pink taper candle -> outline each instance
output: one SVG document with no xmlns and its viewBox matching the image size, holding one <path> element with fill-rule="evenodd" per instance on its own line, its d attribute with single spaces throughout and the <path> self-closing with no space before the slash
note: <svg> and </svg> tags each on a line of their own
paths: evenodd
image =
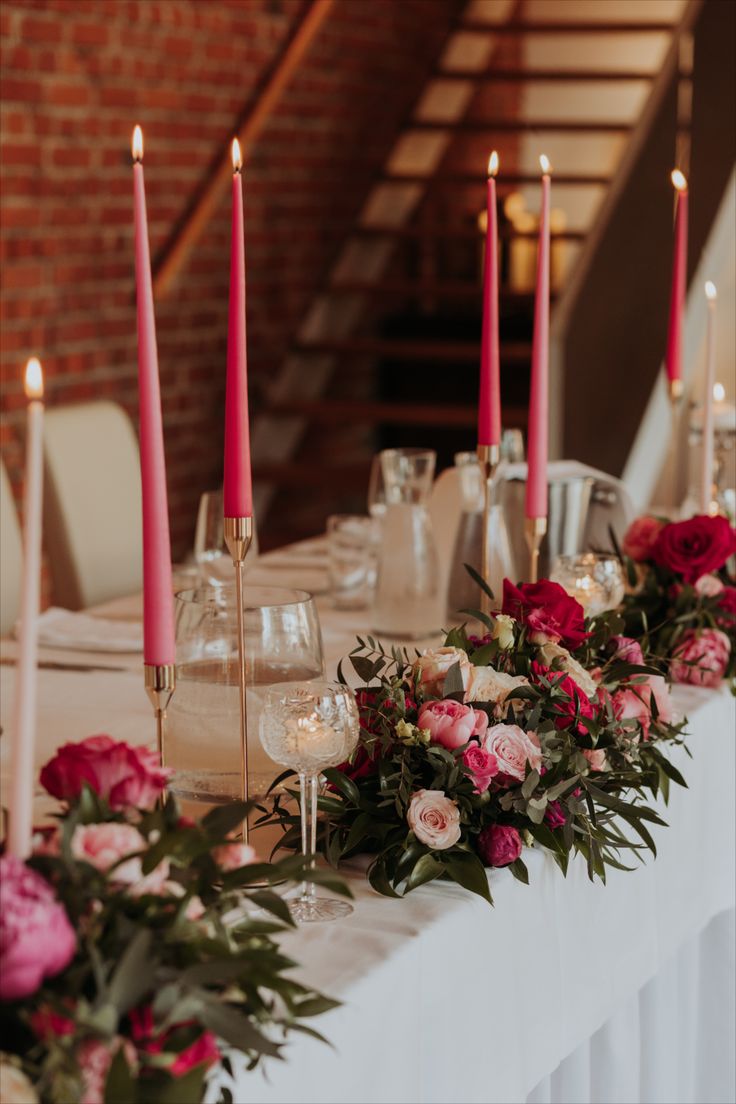
<svg viewBox="0 0 736 1104">
<path fill-rule="evenodd" d="M 674 246 L 669 320 L 666 356 L 666 370 L 671 396 L 678 399 L 682 390 L 682 332 L 686 293 L 688 237 L 688 187 L 686 177 L 678 170 L 674 170 L 671 175 L 672 182 L 676 192 L 676 203 L 674 229 Z"/>
<path fill-rule="evenodd" d="M 234 138 L 232 148 L 233 164 L 231 262 L 225 420 L 224 482 L 223 491 L 225 517 L 252 517 L 252 497 L 246 345 L 246 308 L 243 199 L 241 172 L 242 158 L 238 141 Z"/>
<path fill-rule="evenodd" d="M 526 490 L 525 515 L 529 518 L 547 518 L 547 475 L 549 411 L 548 407 L 549 305 L 550 225 L 550 167 L 548 159 L 542 154 L 540 162 L 543 171 L 542 182 L 542 202 L 540 218 L 532 357 L 528 431 L 528 470 Z"/>
<path fill-rule="evenodd" d="M 499 445 L 501 437 L 499 328 L 498 247 L 496 176 L 499 163 L 498 154 L 494 150 L 489 159 L 487 189 L 487 220 L 484 263 L 482 338 L 481 353 L 479 405 L 478 414 L 478 445 Z"/>
<path fill-rule="evenodd" d="M 26 366 L 25 389 L 28 397 L 24 502 L 24 530 L 19 651 L 11 743 L 11 763 L 12 767 L 8 833 L 8 852 L 24 860 L 30 853 L 31 847 L 34 782 L 34 757 L 37 689 L 36 680 L 37 642 L 41 570 L 42 501 L 43 469 L 42 439 L 44 407 L 42 370 L 38 359 L 32 358 Z"/>
<path fill-rule="evenodd" d="M 713 498 L 714 454 L 714 407 L 715 367 L 715 320 L 717 291 L 715 285 L 710 281 L 706 281 L 705 288 L 708 309 L 706 349 L 705 391 L 704 395 L 701 488 L 701 514 L 710 514 Z"/>
<path fill-rule="evenodd" d="M 135 263 L 136 271 L 141 475 L 143 520 L 144 644 L 144 663 L 148 665 L 166 665 L 175 663 L 173 591 L 165 462 L 154 310 L 148 237 L 145 188 L 142 162 L 143 142 L 141 128 L 136 126 L 132 140 L 135 223 Z"/>
</svg>

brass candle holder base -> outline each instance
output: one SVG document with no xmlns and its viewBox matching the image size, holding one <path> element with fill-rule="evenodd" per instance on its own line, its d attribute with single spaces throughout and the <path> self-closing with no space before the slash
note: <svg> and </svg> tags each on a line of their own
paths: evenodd
<svg viewBox="0 0 736 1104">
<path fill-rule="evenodd" d="M 500 460 L 500 448 L 499 444 L 491 445 L 479 445 L 477 447 L 478 460 L 482 470 L 484 485 L 484 500 L 481 563 L 481 575 L 487 584 L 490 576 L 490 545 L 489 534 L 492 484 L 495 473 Z M 480 606 L 481 610 L 487 617 L 491 612 L 491 601 L 486 591 L 481 591 L 481 599 Z"/>
<path fill-rule="evenodd" d="M 247 731 L 246 657 L 245 644 L 245 614 L 243 602 L 243 584 L 244 562 L 252 541 L 253 533 L 253 521 L 251 517 L 224 517 L 224 539 L 232 560 L 235 573 L 238 643 L 239 677 L 241 771 L 241 792 L 243 801 L 247 802 L 249 798 Z M 249 829 L 246 816 L 242 826 L 243 840 L 247 845 L 249 837 Z"/>
<path fill-rule="evenodd" d="M 684 393 L 684 385 L 682 379 L 676 379 L 668 380 L 668 388 L 670 401 L 674 406 L 678 404 L 682 398 Z"/>
<path fill-rule="evenodd" d="M 530 557 L 529 582 L 534 583 L 538 582 L 539 557 L 542 540 L 547 531 L 547 517 L 532 517 L 525 519 L 525 537 L 529 549 Z"/>
<path fill-rule="evenodd" d="M 153 707 L 156 721 L 157 746 L 161 767 L 165 766 L 165 725 L 166 711 L 176 686 L 176 670 L 173 664 L 156 665 L 152 664 L 144 664 L 144 684 L 146 692 Z"/>
</svg>

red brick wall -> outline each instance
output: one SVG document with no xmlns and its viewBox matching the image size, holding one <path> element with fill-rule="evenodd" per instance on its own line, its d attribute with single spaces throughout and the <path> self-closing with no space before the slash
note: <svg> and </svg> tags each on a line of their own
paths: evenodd
<svg viewBox="0 0 736 1104">
<path fill-rule="evenodd" d="M 301 12 L 299 0 L 4 0 L 0 6 L 2 85 L 2 195 L 0 323 L 1 451 L 16 491 L 22 480 L 23 366 L 29 354 L 43 358 L 49 404 L 111 396 L 137 417 L 130 136 L 135 121 L 144 125 L 151 253 L 156 257 L 202 180 L 212 157 L 232 133 L 234 122 Z M 246 233 L 251 404 L 257 412 L 261 384 L 275 370 L 430 69 L 461 3 L 457 0 L 337 0 L 246 165 Z M 198 494 L 220 480 L 228 280 L 229 200 L 227 193 L 168 297 L 156 304 L 174 552 L 180 556 L 190 544 Z"/>
</svg>

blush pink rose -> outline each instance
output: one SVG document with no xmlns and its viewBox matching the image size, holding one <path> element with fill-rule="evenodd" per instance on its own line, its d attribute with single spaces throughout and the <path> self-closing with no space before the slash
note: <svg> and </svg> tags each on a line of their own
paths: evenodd
<svg viewBox="0 0 736 1104">
<path fill-rule="evenodd" d="M 643 562 L 651 559 L 654 545 L 665 523 L 652 516 L 643 516 L 634 520 L 629 527 L 624 537 L 622 546 L 624 553 L 636 562 Z"/>
<path fill-rule="evenodd" d="M 421 790 L 414 793 L 407 811 L 407 821 L 418 840 L 434 850 L 445 850 L 457 843 L 461 835 L 459 810 L 455 802 L 446 796 L 443 791 L 431 790 Z"/>
<path fill-rule="evenodd" d="M 0 1000 L 7 1001 L 21 999 L 34 993 L 45 978 L 54 976 L 66 968 L 74 956 L 76 948 L 76 937 L 66 913 L 48 882 L 19 859 L 7 854 L 0 859 Z"/>
<path fill-rule="evenodd" d="M 484 747 L 473 743 L 463 753 L 463 763 L 473 779 L 476 793 L 482 793 L 486 791 L 499 769 L 496 757 Z"/>
<path fill-rule="evenodd" d="M 478 838 L 478 850 L 485 865 L 492 867 L 501 867 L 511 864 L 520 857 L 522 850 L 522 841 L 519 833 L 515 827 L 494 824 L 487 827 L 481 832 Z"/>
<path fill-rule="evenodd" d="M 644 662 L 642 649 L 638 641 L 632 638 L 624 636 L 614 636 L 611 641 L 616 647 L 615 656 L 627 663 L 634 665 L 640 665 Z"/>
<path fill-rule="evenodd" d="M 722 593 L 724 589 L 724 584 L 716 575 L 710 574 L 702 575 L 695 583 L 694 588 L 697 594 L 702 597 L 714 597 Z"/>
<path fill-rule="evenodd" d="M 254 846 L 234 841 L 215 848 L 212 853 L 215 860 L 224 871 L 232 871 L 257 862 L 258 858 Z"/>
<path fill-rule="evenodd" d="M 539 769 L 542 762 L 540 746 L 535 733 L 525 732 L 516 725 L 499 724 L 489 729 L 483 744 L 484 748 L 496 758 L 498 767 L 499 781 L 503 778 L 507 783 L 511 780 L 524 781 L 527 763 L 534 769 Z"/>
<path fill-rule="evenodd" d="M 583 749 L 582 753 L 588 761 L 592 771 L 601 772 L 608 769 L 608 765 L 605 750 L 601 749 Z"/>
<path fill-rule="evenodd" d="M 644 738 L 648 740 L 652 719 L 652 700 L 656 702 L 658 720 L 666 724 L 671 723 L 673 716 L 671 699 L 668 686 L 663 676 L 650 676 L 642 682 L 623 686 L 612 695 L 612 702 L 615 715 L 619 720 L 636 719 L 641 725 Z"/>
<path fill-rule="evenodd" d="M 71 841 L 71 850 L 75 859 L 89 863 L 104 874 L 110 872 L 113 882 L 128 886 L 132 896 L 139 896 L 145 893 L 162 894 L 169 875 L 169 860 L 163 860 L 147 876 L 143 875 L 141 857 L 137 852 L 145 851 L 147 847 L 145 839 L 132 825 L 114 822 L 104 822 L 76 826 Z M 130 856 L 126 861 L 120 862 Z"/>
<path fill-rule="evenodd" d="M 425 698 L 442 697 L 445 678 L 449 670 L 459 663 L 464 686 L 466 689 L 472 668 L 467 654 L 464 650 L 449 646 L 427 651 L 418 657 L 414 664 L 414 673 L 417 684 Z"/>
<path fill-rule="evenodd" d="M 719 630 L 705 628 L 699 634 L 694 630 L 688 631 L 674 650 L 670 670 L 671 679 L 678 683 L 687 683 L 714 688 L 720 684 L 730 661 L 731 646 L 728 636 Z"/>
<path fill-rule="evenodd" d="M 487 730 L 488 718 L 484 711 L 474 709 L 451 699 L 426 702 L 418 712 L 417 727 L 429 731 L 432 742 L 450 749 L 455 749 L 467 743 L 473 736 L 482 737 Z"/>
<path fill-rule="evenodd" d="M 130 807 L 151 809 L 166 785 L 170 772 L 159 765 L 156 754 L 142 747 L 133 747 L 123 742 L 116 742 L 108 735 L 96 735 L 77 743 L 70 743 L 61 747 L 53 758 L 42 768 L 40 782 L 51 795 L 67 802 L 75 801 L 80 796 L 84 782 L 96 793 L 107 801 L 112 809 L 124 809 Z"/>
</svg>

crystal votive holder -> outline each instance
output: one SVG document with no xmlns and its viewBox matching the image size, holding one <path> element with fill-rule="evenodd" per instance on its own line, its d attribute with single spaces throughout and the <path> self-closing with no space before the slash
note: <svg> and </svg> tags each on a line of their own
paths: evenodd
<svg viewBox="0 0 736 1104">
<path fill-rule="evenodd" d="M 558 583 L 582 605 L 586 617 L 592 617 L 618 606 L 623 599 L 625 590 L 624 578 L 621 563 L 615 556 L 595 553 L 582 553 L 578 554 L 558 556 L 555 560 L 550 576 L 551 580 Z"/>
</svg>

